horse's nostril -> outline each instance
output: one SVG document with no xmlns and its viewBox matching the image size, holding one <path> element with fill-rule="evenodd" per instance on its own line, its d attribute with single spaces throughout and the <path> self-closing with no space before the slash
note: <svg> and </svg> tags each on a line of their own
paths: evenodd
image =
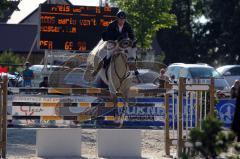
<svg viewBox="0 0 240 159">
<path fill-rule="evenodd" d="M 131 57 L 127 59 L 129 60 L 127 61 L 131 61 L 130 62 L 135 60 L 135 58 Z"/>
</svg>

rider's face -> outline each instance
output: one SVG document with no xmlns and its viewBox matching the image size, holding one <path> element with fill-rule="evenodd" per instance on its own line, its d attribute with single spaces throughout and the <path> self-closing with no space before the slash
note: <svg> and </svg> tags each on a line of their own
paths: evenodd
<svg viewBox="0 0 240 159">
<path fill-rule="evenodd" d="M 122 24 L 123 26 L 126 20 L 124 19 L 120 19 L 119 17 L 118 21 L 118 25 L 122 26 Z"/>
</svg>

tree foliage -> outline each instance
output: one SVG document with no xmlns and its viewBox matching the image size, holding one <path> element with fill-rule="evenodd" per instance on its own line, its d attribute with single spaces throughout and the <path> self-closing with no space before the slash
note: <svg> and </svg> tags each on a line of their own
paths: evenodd
<svg viewBox="0 0 240 159">
<path fill-rule="evenodd" d="M 3 65 L 8 66 L 9 73 L 10 72 L 18 71 L 17 70 L 17 66 L 22 64 L 23 63 L 23 59 L 21 58 L 17 55 L 10 51 L 4 51 L 4 52 L 0 54 L 0 64 Z"/>
<path fill-rule="evenodd" d="M 128 15 L 128 20 L 131 24 L 133 28 L 135 31 L 138 41 L 139 41 L 142 48 L 149 48 L 152 42 L 154 36 L 157 31 L 162 28 L 169 28 L 174 25 L 176 24 L 176 20 L 175 15 L 170 13 L 171 6 L 172 0 L 110 0 L 110 2 L 118 7 L 122 10 L 126 11 Z"/>
<path fill-rule="evenodd" d="M 213 65 L 232 64 L 239 64 L 240 62 L 239 53 L 240 55 L 240 45 L 238 44 L 240 40 L 240 0 L 227 0 L 229 1 L 221 0 L 208 0 L 206 5 L 202 5 L 202 10 L 205 17 L 209 19 L 207 23 L 199 27 L 198 28 L 196 34 L 196 44 L 198 45 L 198 49 L 195 50 L 200 56 L 202 53 L 202 58 L 207 59 L 210 61 L 214 61 Z"/>
<path fill-rule="evenodd" d="M 5 10 L 16 9 L 18 9 L 10 2 L 12 1 L 4 0 L 0 0 L 0 17 L 2 17 Z"/>
<path fill-rule="evenodd" d="M 189 135 L 190 137 L 189 139 L 192 145 L 192 146 L 189 151 L 183 154 L 184 157 L 193 159 L 196 158 L 219 158 L 221 154 L 221 158 L 227 158 L 236 159 L 240 157 L 239 154 L 239 144 L 235 142 L 234 141 L 235 137 L 234 133 L 230 131 L 226 131 L 222 129 L 223 123 L 216 116 L 210 116 L 205 119 L 202 123 L 201 128 L 192 128 Z M 233 150 L 235 150 L 235 153 L 231 152 L 232 153 L 228 153 Z"/>
<path fill-rule="evenodd" d="M 161 48 L 162 48 L 166 55 L 166 57 L 164 61 L 166 64 L 177 62 L 194 62 L 195 60 L 194 56 L 193 55 L 194 50 L 193 31 L 193 24 L 194 14 L 193 14 L 195 9 L 193 5 L 192 4 L 192 0 L 174 0 L 172 4 L 172 7 L 171 12 L 176 15 L 177 19 L 177 26 L 174 27 L 169 29 L 160 29 L 157 34 L 157 39 L 159 43 Z"/>
<path fill-rule="evenodd" d="M 166 54 L 165 63 L 181 62 L 191 63 L 202 62 L 207 63 L 215 66 L 219 65 L 228 64 L 239 64 L 240 62 L 239 51 L 240 53 L 240 45 L 237 43 L 240 39 L 240 0 L 173 0 L 172 11 L 177 17 L 177 26 L 173 28 L 169 29 L 162 29 L 158 31 L 157 36 L 158 41 L 161 47 Z M 203 17 L 205 18 L 205 23 L 198 20 Z"/>
</svg>

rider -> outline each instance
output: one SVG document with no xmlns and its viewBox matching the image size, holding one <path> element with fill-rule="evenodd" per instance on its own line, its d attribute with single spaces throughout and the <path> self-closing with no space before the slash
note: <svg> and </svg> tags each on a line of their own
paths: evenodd
<svg viewBox="0 0 240 159">
<path fill-rule="evenodd" d="M 104 41 L 113 40 L 119 40 L 119 38 L 129 38 L 133 41 L 135 40 L 135 36 L 133 31 L 130 25 L 126 20 L 126 13 L 122 11 L 119 11 L 116 15 L 117 19 L 115 20 L 111 23 L 109 25 L 106 32 L 103 33 L 102 37 Z"/>
<path fill-rule="evenodd" d="M 110 23 L 105 32 L 103 32 L 102 37 L 103 41 L 114 40 L 112 41 L 120 40 L 124 38 L 128 38 L 132 40 L 133 41 L 135 41 L 135 36 L 133 31 L 130 25 L 126 20 L 126 13 L 123 11 L 119 11 L 116 15 L 117 19 Z M 99 64 L 97 68 L 93 73 L 93 76 L 95 76 L 99 71 L 102 67 L 106 68 L 110 61 L 110 57 L 106 56 L 104 58 Z"/>
</svg>

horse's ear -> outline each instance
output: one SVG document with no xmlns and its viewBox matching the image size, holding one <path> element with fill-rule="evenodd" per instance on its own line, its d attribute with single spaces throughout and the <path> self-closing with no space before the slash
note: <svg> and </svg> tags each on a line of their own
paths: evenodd
<svg viewBox="0 0 240 159">
<path fill-rule="evenodd" d="M 102 36 L 101 34 L 103 41 L 108 41 L 108 35 L 107 31 L 102 32 Z"/>
<path fill-rule="evenodd" d="M 137 44 L 137 40 L 134 40 L 132 44 L 132 48 L 135 48 Z"/>
</svg>

